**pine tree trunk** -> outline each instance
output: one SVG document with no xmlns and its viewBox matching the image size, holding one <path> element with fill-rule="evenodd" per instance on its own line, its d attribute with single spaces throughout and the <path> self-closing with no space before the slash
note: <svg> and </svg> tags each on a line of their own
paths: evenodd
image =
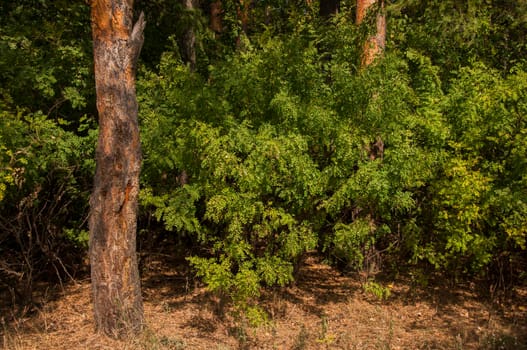
<svg viewBox="0 0 527 350">
<path fill-rule="evenodd" d="M 384 0 L 357 0 L 357 10 L 356 23 L 360 25 L 368 13 L 368 11 L 377 10 L 376 21 L 376 32 L 368 38 L 364 45 L 361 63 L 362 68 L 369 65 L 384 51 L 386 38 L 386 17 L 384 13 Z M 377 9 L 375 4 L 379 4 Z"/>
<path fill-rule="evenodd" d="M 239 4 L 237 6 L 237 16 L 238 20 L 241 25 L 241 31 L 238 35 L 236 39 L 236 47 L 241 49 L 242 41 L 242 35 L 247 36 L 248 32 L 250 16 L 250 8 L 252 5 L 252 0 L 238 0 Z"/>
<path fill-rule="evenodd" d="M 250 14 L 249 15 L 251 4 L 252 6 L 252 0 L 239 0 L 240 2 L 237 13 L 239 21 L 240 21 L 242 28 L 243 33 L 247 34 Z"/>
<path fill-rule="evenodd" d="M 181 39 L 182 51 L 181 49 L 182 57 L 183 61 L 189 65 L 191 72 L 195 71 L 196 67 L 196 51 L 195 47 L 196 43 L 196 35 L 192 24 L 189 24 L 185 30 L 183 35 Z M 182 0 L 183 5 L 187 11 L 194 11 L 197 7 L 197 0 Z"/>
<path fill-rule="evenodd" d="M 217 0 L 210 3 L 210 29 L 214 31 L 217 37 L 218 36 L 222 33 L 223 28 L 222 21 L 222 12 L 223 14 L 222 4 L 221 0 Z"/>
<path fill-rule="evenodd" d="M 135 86 L 135 66 L 143 42 L 144 18 L 143 13 L 132 29 L 132 14 L 133 0 L 93 0 L 91 4 L 92 27 L 97 103 L 99 115 L 99 135 L 96 156 L 97 163 L 93 191 L 90 201 L 90 249 L 91 277 L 96 331 L 115 337 L 121 337 L 127 334 L 139 332 L 144 324 L 143 308 L 136 252 L 136 237 L 137 215 L 141 153 L 137 115 L 138 109 Z"/>
</svg>

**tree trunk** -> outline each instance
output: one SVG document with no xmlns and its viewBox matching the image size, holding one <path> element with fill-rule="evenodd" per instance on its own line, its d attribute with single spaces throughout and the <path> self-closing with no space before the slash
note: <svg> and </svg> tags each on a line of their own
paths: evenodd
<svg viewBox="0 0 527 350">
<path fill-rule="evenodd" d="M 222 27 L 222 12 L 223 12 L 221 0 L 216 0 L 210 4 L 210 29 L 214 31 L 217 36 L 221 34 L 223 28 Z"/>
<path fill-rule="evenodd" d="M 237 18 L 241 25 L 241 31 L 238 35 L 236 39 L 236 47 L 240 49 L 242 42 L 242 35 L 247 36 L 249 26 L 250 14 L 250 8 L 252 4 L 252 0 L 239 0 L 239 3 L 237 7 Z"/>
<path fill-rule="evenodd" d="M 185 30 L 183 35 L 181 39 L 181 47 L 182 58 L 185 63 L 189 64 L 191 72 L 195 71 L 196 67 L 196 52 L 195 48 L 196 38 L 195 32 L 191 21 L 188 26 Z M 197 0 L 182 0 L 183 5 L 187 11 L 194 11 L 197 6 Z"/>
<path fill-rule="evenodd" d="M 357 0 L 357 12 L 356 23 L 360 25 L 370 10 L 377 10 L 376 21 L 376 32 L 368 38 L 364 46 L 361 62 L 361 66 L 365 67 L 369 65 L 384 51 L 386 38 L 386 18 L 384 12 L 384 0 Z M 374 4 L 378 3 L 378 9 L 374 9 Z"/>
<path fill-rule="evenodd" d="M 340 0 L 320 0 L 319 7 L 319 15 L 323 18 L 327 19 L 337 14 L 340 7 Z"/>
<path fill-rule="evenodd" d="M 240 3 L 237 12 L 238 18 L 241 24 L 243 33 L 247 34 L 250 15 L 249 13 L 252 2 L 252 0 L 239 0 Z"/>
<path fill-rule="evenodd" d="M 97 162 L 93 191 L 90 201 L 91 208 L 89 224 L 90 228 L 90 247 L 91 277 L 96 331 L 115 337 L 121 337 L 129 333 L 139 332 L 144 325 L 143 307 L 136 253 L 136 219 L 137 215 L 141 153 L 137 115 L 138 109 L 135 86 L 135 76 L 136 64 L 143 42 L 144 18 L 143 13 L 132 29 L 132 14 L 133 0 L 93 0 L 91 4 L 91 12 L 97 104 L 99 115 L 99 136 L 96 154 Z"/>
</svg>

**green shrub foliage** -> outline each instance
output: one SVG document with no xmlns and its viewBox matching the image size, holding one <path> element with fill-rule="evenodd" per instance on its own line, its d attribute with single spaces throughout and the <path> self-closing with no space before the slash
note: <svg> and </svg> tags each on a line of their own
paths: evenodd
<svg viewBox="0 0 527 350">
<path fill-rule="evenodd" d="M 500 254 L 513 255 L 525 248 L 525 72 L 519 67 L 506 76 L 478 62 L 462 68 L 444 85 L 441 70 L 421 51 L 412 48 L 403 53 L 394 52 L 367 69 L 358 70 L 360 39 L 364 34 L 344 17 L 335 19 L 335 31 L 300 22 L 294 32 L 280 37 L 264 32 L 227 59 L 209 67 L 207 78 L 189 72 L 174 55 L 165 53 L 157 72 L 145 71 L 139 83 L 143 139 L 145 154 L 143 205 L 151 207 L 156 218 L 164 223 L 166 229 L 192 237 L 204 249 L 188 259 L 211 289 L 249 305 L 259 294 L 260 286 L 283 285 L 293 280 L 296 265 L 303 253 L 318 248 L 331 260 L 349 269 L 370 268 L 373 260 L 382 265 L 382 258 L 411 263 L 425 263 L 454 274 L 483 273 Z M 330 48 L 331 60 L 322 58 Z"/>
<path fill-rule="evenodd" d="M 34 282 L 40 279 L 60 281 L 78 271 L 83 259 L 82 253 L 88 245 L 88 236 L 84 222 L 87 218 L 89 193 L 94 165 L 94 149 L 96 134 L 94 130 L 88 132 L 86 136 L 75 135 L 40 113 L 35 114 L 22 112 L 15 114 L 0 111 L 0 213 L 0 287 L 8 289 L 16 302 L 21 306 L 31 303 Z"/>
</svg>

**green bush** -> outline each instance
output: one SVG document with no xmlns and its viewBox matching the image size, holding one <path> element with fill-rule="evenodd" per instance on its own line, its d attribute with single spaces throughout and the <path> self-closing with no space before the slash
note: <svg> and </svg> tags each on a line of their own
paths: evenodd
<svg viewBox="0 0 527 350">
<path fill-rule="evenodd" d="M 478 64 L 460 70 L 456 78 L 444 84 L 440 70 L 427 56 L 412 48 L 403 54 L 393 52 L 364 71 L 353 68 L 360 56 L 355 42 L 364 34 L 346 24 L 347 18 L 336 19 L 334 32 L 303 23 L 288 37 L 263 34 L 219 65 L 210 66 L 207 80 L 190 72 L 172 54 L 164 54 L 158 72 L 145 71 L 139 82 L 143 144 L 145 153 L 142 202 L 169 231 L 192 237 L 202 250 L 188 260 L 211 289 L 229 297 L 240 305 L 254 304 L 261 286 L 283 285 L 293 280 L 296 263 L 307 250 L 319 249 L 333 261 L 353 269 L 363 269 L 371 252 L 391 260 L 430 265 L 455 274 L 484 273 L 500 254 L 511 254 L 525 247 L 524 193 L 525 137 L 522 117 L 525 113 L 524 72 L 520 69 L 505 77 Z M 331 48 L 331 60 L 320 59 Z"/>
<path fill-rule="evenodd" d="M 31 302 L 34 281 L 42 278 L 51 279 L 62 279 L 78 270 L 87 247 L 87 236 L 85 220 L 88 212 L 88 197 L 91 186 L 94 163 L 93 147 L 95 143 L 95 132 L 89 132 L 87 136 L 82 137 L 66 131 L 55 122 L 38 113 L 34 114 L 20 112 L 16 115 L 6 112 L 0 112 L 0 210 L 2 214 L 0 218 L 0 250 L 3 268 L 0 277 L 1 287 L 11 289 L 20 305 Z"/>
<path fill-rule="evenodd" d="M 462 69 L 449 89 L 443 109 L 451 129 L 447 148 L 448 154 L 438 175 L 429 188 L 430 200 L 426 211 L 432 224 L 433 232 L 429 242 L 420 244 L 418 256 L 426 256 L 434 265 L 465 272 L 483 272 L 486 265 L 496 261 L 500 255 L 513 253 L 525 248 L 526 228 L 525 213 L 525 176 L 526 166 L 524 158 L 518 156 L 525 151 L 526 141 L 524 116 L 526 111 L 525 72 L 516 70 L 506 78 L 482 65 Z"/>
</svg>

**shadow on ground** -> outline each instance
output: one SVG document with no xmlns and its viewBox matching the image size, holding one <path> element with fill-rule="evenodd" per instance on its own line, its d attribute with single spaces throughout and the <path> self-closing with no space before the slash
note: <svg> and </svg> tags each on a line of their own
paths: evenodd
<svg viewBox="0 0 527 350">
<path fill-rule="evenodd" d="M 382 300 L 363 289 L 364 276 L 357 275 L 347 276 L 335 269 L 322 263 L 317 255 L 307 254 L 300 267 L 295 283 L 287 287 L 264 290 L 257 304 L 266 312 L 267 317 L 258 327 L 251 327 L 247 319 L 236 310 L 226 297 L 221 298 L 207 291 L 203 284 L 194 278 L 186 261 L 162 254 L 150 254 L 142 260 L 142 284 L 149 337 L 132 340 L 125 344 L 94 337 L 89 280 L 80 281 L 65 288 L 47 288 L 47 296 L 36 311 L 22 318 L 8 321 L 6 317 L 0 330 L 3 348 L 30 349 L 39 348 L 68 349 L 75 348 L 98 349 L 118 348 L 139 349 L 404 349 L 527 349 L 527 288 L 517 288 L 509 300 L 499 303 L 484 297 L 471 285 L 460 285 L 453 287 L 440 278 L 429 278 L 427 285 L 416 283 L 408 276 L 389 280 L 376 275 L 374 282 L 392 293 L 387 299 Z"/>
</svg>

